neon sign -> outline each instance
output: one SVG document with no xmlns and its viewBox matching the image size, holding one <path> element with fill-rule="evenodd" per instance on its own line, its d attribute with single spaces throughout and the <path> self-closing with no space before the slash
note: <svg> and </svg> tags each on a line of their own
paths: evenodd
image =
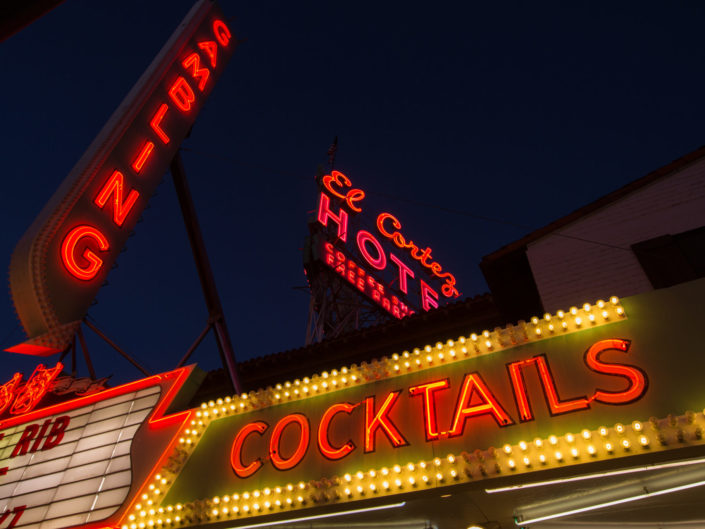
<svg viewBox="0 0 705 529">
<path fill-rule="evenodd" d="M 25 354 L 48 355 L 65 349 L 134 227 L 141 213 L 222 72 L 236 45 L 234 38 L 217 6 L 211 1 L 199 1 L 107 123 L 33 225 L 25 234 L 13 254 L 10 270 L 10 285 L 16 310 L 29 340 L 6 350 Z"/>
<path fill-rule="evenodd" d="M 335 225 L 336 238 L 343 243 L 348 242 L 350 214 L 362 213 L 361 201 L 366 197 L 364 191 L 353 187 L 350 178 L 338 171 L 323 176 L 322 183 L 326 191 L 320 193 L 317 215 L 317 221 L 324 227 Z M 391 252 L 386 253 L 376 234 L 360 229 L 355 235 L 356 250 L 368 266 L 379 271 L 385 271 L 391 262 L 398 289 L 403 295 L 408 296 L 410 280 L 417 280 L 421 307 L 426 311 L 439 306 L 439 294 L 434 288 L 421 278 L 417 278 L 413 269 L 405 263 L 404 259 Z M 412 240 L 405 238 L 401 231 L 402 226 L 399 220 L 391 214 L 385 212 L 378 215 L 376 225 L 378 234 L 389 240 L 399 249 L 403 250 L 414 260 L 435 280 L 442 280 L 441 294 L 448 299 L 460 296 L 454 275 L 443 270 L 443 266 L 431 258 L 432 250 L 429 246 L 423 249 Z M 342 260 L 338 258 L 331 259 L 333 252 L 331 242 L 322 253 L 324 263 L 333 268 L 345 277 L 340 267 Z M 377 303 L 381 304 L 376 290 L 358 288 Z M 398 318 L 411 314 L 414 310 L 394 311 L 387 307 L 383 307 Z M 343 206 L 336 211 L 331 207 L 331 197 L 340 201 Z M 357 268 L 364 273 L 364 268 Z"/>
<path fill-rule="evenodd" d="M 321 250 L 323 262 L 351 284 L 355 288 L 363 293 L 396 318 L 402 318 L 415 312 L 411 309 L 395 295 L 388 293 L 383 283 L 373 275 L 368 272 L 340 249 L 336 249 L 331 243 L 323 241 Z"/>
<path fill-rule="evenodd" d="M 33 529 L 49 523 L 57 529 L 80 526 L 96 528 L 119 525 L 126 508 L 141 494 L 145 479 L 152 477 L 152 466 L 161 464 L 163 453 L 175 445 L 177 431 L 193 414 L 188 411 L 165 417 L 164 412 L 193 369 L 184 368 L 170 373 L 158 375 L 58 404 L 0 420 L 0 524 L 7 520 L 5 527 L 19 526 Z M 38 379 L 44 385 L 48 376 L 45 369 Z"/>
</svg>

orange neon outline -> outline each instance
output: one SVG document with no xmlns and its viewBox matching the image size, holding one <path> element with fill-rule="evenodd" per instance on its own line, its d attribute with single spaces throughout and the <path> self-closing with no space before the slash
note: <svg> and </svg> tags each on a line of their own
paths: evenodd
<svg viewBox="0 0 705 529">
<path fill-rule="evenodd" d="M 322 225 L 327 227 L 327 220 L 329 217 L 338 225 L 337 236 L 342 242 L 346 242 L 347 233 L 348 215 L 345 210 L 341 209 L 339 215 L 335 215 L 330 209 L 330 199 L 325 193 L 321 192 L 320 197 L 317 219 Z"/>
<path fill-rule="evenodd" d="M 423 310 L 428 311 L 432 308 L 438 308 L 438 296 L 437 292 L 421 279 L 419 279 L 420 285 L 420 290 Z"/>
<path fill-rule="evenodd" d="M 433 261 L 427 262 L 431 257 L 432 249 L 428 247 L 422 251 L 412 240 L 407 241 L 399 231 L 395 231 L 391 233 L 387 231 L 384 225 L 385 220 L 390 219 L 393 227 L 397 230 L 401 230 L 402 226 L 399 220 L 393 215 L 384 211 L 378 215 L 376 222 L 377 229 L 384 237 L 390 239 L 398 248 L 408 250 L 412 258 L 419 262 L 422 266 L 428 269 L 430 273 L 440 279 L 446 279 L 441 289 L 444 296 L 449 297 L 458 297 L 460 294 L 455 287 L 456 281 L 454 275 L 448 272 L 440 273 L 443 267 L 438 263 Z"/>
<path fill-rule="evenodd" d="M 191 110 L 192 104 L 195 100 L 195 95 L 193 90 L 184 77 L 179 76 L 168 91 L 170 97 L 176 106 L 183 112 L 188 112 Z"/>
<path fill-rule="evenodd" d="M 341 187 L 352 187 L 352 184 L 349 178 L 341 172 L 333 170 L 330 174 L 323 176 L 322 183 L 325 188 L 333 195 L 345 201 L 350 209 L 355 212 L 360 212 L 363 210 L 353 203 L 358 202 L 365 198 L 365 193 L 360 189 L 351 189 L 344 195 L 333 188 L 332 185 L 334 183 Z"/>
<path fill-rule="evenodd" d="M 150 121 L 150 126 L 157 136 L 161 139 L 164 144 L 168 144 L 170 140 L 169 136 L 163 130 L 160 125 L 168 109 L 168 105 L 163 103 L 159 108 Z"/>
<path fill-rule="evenodd" d="M 145 163 L 152 153 L 155 147 L 154 143 L 150 141 L 146 141 L 142 148 L 137 157 L 134 161 L 132 165 L 133 170 L 137 173 L 140 173 Z"/>
<path fill-rule="evenodd" d="M 197 52 L 193 52 L 182 62 L 182 66 L 187 70 L 191 68 L 190 72 L 193 78 L 198 80 L 198 87 L 201 92 L 203 92 L 207 81 L 211 72 L 206 68 L 200 68 L 200 57 Z"/>
<path fill-rule="evenodd" d="M 631 344 L 630 340 L 618 339 L 605 339 L 595 343 L 586 351 L 584 359 L 586 364 L 592 371 L 602 374 L 626 378 L 630 384 L 626 390 L 616 392 L 597 389 L 591 399 L 605 404 L 616 405 L 626 404 L 636 401 L 644 395 L 648 388 L 648 378 L 645 372 L 637 366 L 601 362 L 600 356 L 608 350 L 612 349 L 626 353 L 628 352 Z"/>
<path fill-rule="evenodd" d="M 386 267 L 386 255 L 379 241 L 370 233 L 364 230 L 359 230 L 356 237 L 357 245 L 360 253 L 370 266 L 378 270 L 384 270 Z M 371 242 L 378 252 L 379 257 L 375 259 L 370 255 L 365 245 L 366 242 Z"/>
<path fill-rule="evenodd" d="M 262 421 L 253 421 L 255 422 L 249 423 L 239 430 L 232 444 L 230 458 L 231 467 L 237 476 L 241 478 L 245 478 L 255 473 L 262 465 L 261 457 L 256 459 L 247 465 L 242 464 L 241 452 L 244 442 L 249 435 L 256 432 L 261 435 L 267 430 L 268 424 Z"/>
<path fill-rule="evenodd" d="M 329 425 L 335 415 L 342 413 L 350 414 L 358 406 L 348 403 L 337 403 L 329 407 L 324 413 L 320 420 L 317 434 L 318 448 L 322 455 L 328 459 L 333 460 L 339 460 L 346 456 L 356 448 L 355 444 L 352 440 L 348 440 L 344 445 L 338 448 L 333 447 L 330 442 L 328 436 Z"/>
<path fill-rule="evenodd" d="M 527 364 L 527 360 L 520 360 L 506 365 L 510 378 L 512 384 L 512 388 L 521 422 L 525 422 L 533 420 L 533 411 L 528 396 L 526 385 L 523 374 L 522 368 Z"/>
<path fill-rule="evenodd" d="M 93 279 L 98 273 L 104 261 L 98 257 L 93 251 L 87 247 L 81 256 L 90 263 L 88 267 L 80 267 L 76 261 L 73 253 L 79 241 L 84 238 L 88 238 L 98 243 L 100 251 L 107 251 L 110 247 L 107 238 L 98 229 L 88 225 L 80 225 L 69 232 L 62 243 L 61 252 L 61 257 L 64 265 L 71 275 L 81 280 L 88 281 Z"/>
<path fill-rule="evenodd" d="M 389 252 L 389 256 L 390 260 L 398 266 L 399 272 L 399 286 L 400 290 L 406 294 L 408 293 L 407 276 L 413 279 L 415 275 L 412 269 L 407 266 L 398 258 L 391 252 Z"/>
<path fill-rule="evenodd" d="M 450 382 L 449 378 L 409 387 L 409 392 L 410 396 L 422 396 L 422 403 L 426 441 L 432 441 L 447 434 L 447 432 L 439 432 L 437 424 L 437 413 L 435 403 L 435 392 L 441 390 L 450 388 Z"/>
<path fill-rule="evenodd" d="M 508 426 L 514 423 L 508 413 L 506 412 L 482 378 L 479 372 L 472 372 L 465 375 L 460 393 L 459 393 L 454 416 L 452 428 L 449 432 L 450 437 L 462 436 L 467 419 L 487 414 L 491 415 L 498 425 L 502 427 Z M 467 407 L 470 402 L 475 391 L 477 391 L 485 403 Z"/>
<path fill-rule="evenodd" d="M 310 438 L 310 425 L 308 419 L 304 414 L 297 413 L 287 415 L 278 421 L 273 430 L 270 442 L 269 454 L 272 465 L 279 470 L 288 470 L 298 465 L 305 455 L 308 449 Z M 299 443 L 293 455 L 287 459 L 281 457 L 279 452 L 281 436 L 285 428 L 291 423 L 295 423 L 299 425 L 301 432 Z"/>
<path fill-rule="evenodd" d="M 223 46 L 227 46 L 231 37 L 231 32 L 222 20 L 216 19 L 213 23 L 212 27 L 214 35 L 219 43 Z"/>
<path fill-rule="evenodd" d="M 364 453 L 374 452 L 376 448 L 376 431 L 381 427 L 394 448 L 408 445 L 408 441 L 404 437 L 388 416 L 389 413 L 401 394 L 403 390 L 394 390 L 388 394 L 384 402 L 376 414 L 374 414 L 375 396 L 365 398 L 365 415 L 364 438 Z"/>
<path fill-rule="evenodd" d="M 116 225 L 122 226 L 127 216 L 136 202 L 139 196 L 139 191 L 132 189 L 125 200 L 122 200 L 124 189 L 124 175 L 116 169 L 96 197 L 94 202 L 101 210 L 106 204 L 111 195 L 113 195 L 113 220 Z"/>
<path fill-rule="evenodd" d="M 215 69 L 217 62 L 217 52 L 218 48 L 216 43 L 213 41 L 203 41 L 198 43 L 199 48 L 205 51 L 209 58 L 210 59 L 211 67 Z"/>
<path fill-rule="evenodd" d="M 0 386 L 0 415 L 2 415 L 10 406 L 13 403 L 16 396 L 15 392 L 19 384 L 23 377 L 23 373 L 16 372 L 10 380 L 4 384 Z"/>
<path fill-rule="evenodd" d="M 189 410 L 169 415 L 164 415 L 170 405 L 191 371 L 190 367 L 183 367 L 170 372 L 152 376 L 96 393 L 40 409 L 21 416 L 16 416 L 0 421 L 0 430 L 23 423 L 35 421 L 44 417 L 67 411 L 117 396 L 167 382 L 171 382 L 146 423 L 147 428 L 153 431 L 179 424 L 171 440 L 167 442 L 163 452 L 146 476 L 143 482 L 134 488 L 135 492 L 131 501 L 127 501 L 121 505 L 124 509 L 121 514 L 115 513 L 117 521 L 114 525 L 105 525 L 110 519 L 83 525 L 84 529 L 110 528 L 122 525 L 132 507 L 140 498 L 155 474 L 172 454 L 177 443 L 179 434 L 194 416 L 196 410 Z"/>
<path fill-rule="evenodd" d="M 551 415 L 557 415 L 590 408 L 589 399 L 584 396 L 569 400 L 561 401 L 557 391 L 554 378 L 552 374 L 545 355 L 538 355 L 530 359 L 525 361 L 527 366 L 531 363 L 535 363 L 539 374 L 546 399 Z"/>
<path fill-rule="evenodd" d="M 43 364 L 38 364 L 29 378 L 21 390 L 16 393 L 14 401 L 10 409 L 10 414 L 15 415 L 24 414 L 31 411 L 47 393 L 53 381 L 63 369 L 64 365 L 58 361 L 55 367 L 47 369 Z"/>
</svg>

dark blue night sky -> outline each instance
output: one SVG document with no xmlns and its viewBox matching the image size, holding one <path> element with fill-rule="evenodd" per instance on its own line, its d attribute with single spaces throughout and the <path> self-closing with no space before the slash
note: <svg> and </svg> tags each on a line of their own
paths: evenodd
<svg viewBox="0 0 705 529">
<path fill-rule="evenodd" d="M 487 290 L 478 266 L 482 256 L 702 145 L 705 119 L 705 7 L 698 2 L 556 3 L 240 2 L 220 2 L 241 44 L 183 146 L 185 165 L 238 360 L 303 346 L 309 296 L 297 288 L 305 285 L 301 252 L 310 214 L 317 204 L 314 176 L 335 134 L 340 138 L 336 167 L 367 191 L 370 211 L 393 211 L 414 239 L 433 248 L 435 258 L 457 277 L 461 292 L 469 297 Z M 0 45 L 2 115 L 2 189 L 0 261 L 7 268 L 15 244 L 192 5 L 190 1 L 68 1 Z M 154 372 L 172 369 L 205 325 L 207 314 L 170 175 L 166 177 L 89 314 L 106 333 Z M 86 331 L 99 375 L 114 374 L 114 383 L 136 378 L 141 374 Z M 0 346 L 11 346 L 24 339 L 7 290 L 0 299 Z M 3 383 L 17 369 L 29 375 L 38 359 L 2 353 Z M 193 358 L 205 369 L 220 366 L 214 340 L 207 340 Z"/>
</svg>

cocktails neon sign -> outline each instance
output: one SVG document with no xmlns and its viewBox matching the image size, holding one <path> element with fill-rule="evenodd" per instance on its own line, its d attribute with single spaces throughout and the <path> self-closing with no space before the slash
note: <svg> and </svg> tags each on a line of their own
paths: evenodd
<svg viewBox="0 0 705 529">
<path fill-rule="evenodd" d="M 260 420 L 249 423 L 240 428 L 233 440 L 230 460 L 233 471 L 240 478 L 246 478 L 256 473 L 267 459 L 276 470 L 289 470 L 299 464 L 308 450 L 312 437 L 321 456 L 331 460 L 341 460 L 358 448 L 354 439 L 347 439 L 335 446 L 330 440 L 331 424 L 336 416 L 336 427 L 340 429 L 343 421 L 358 408 L 363 418 L 357 417 L 360 434 L 358 441 L 365 453 L 376 452 L 378 438 L 385 438 L 391 447 L 397 448 L 411 444 L 400 428 L 392 418 L 401 399 L 419 397 L 422 414 L 416 418 L 416 424 L 423 430 L 426 442 L 462 437 L 472 420 L 485 416 L 490 416 L 499 427 L 507 427 L 518 423 L 507 410 L 507 402 L 503 403 L 478 370 L 463 374 L 449 421 L 442 429 L 438 418 L 441 394 L 451 390 L 450 378 L 446 377 L 414 384 L 405 389 L 396 389 L 379 396 L 367 396 L 359 403 L 337 402 L 328 407 L 317 420 L 317 429 L 313 434 L 309 416 L 301 413 L 293 413 L 280 418 L 270 430 L 269 423 Z M 547 409 L 551 416 L 587 410 L 594 404 L 622 405 L 636 401 L 644 395 L 648 386 L 646 373 L 638 367 L 622 363 L 606 362 L 600 359 L 603 353 L 611 350 L 628 353 L 630 341 L 618 339 L 605 339 L 592 344 L 584 356 L 585 366 L 596 373 L 624 379 L 626 388 L 616 391 L 596 388 L 591 395 L 561 400 L 546 355 L 539 355 L 506 364 L 519 422 L 534 421 L 535 417 L 525 379 L 531 369 L 535 369 L 545 397 Z M 264 437 L 261 450 L 268 450 L 257 458 L 243 461 L 242 450 L 247 438 L 255 435 Z M 294 448 L 286 453 L 281 448 L 283 433 L 293 429 Z"/>
<path fill-rule="evenodd" d="M 108 122 L 15 249 L 10 268 L 10 284 L 16 311 L 29 338 L 27 342 L 11 347 L 8 351 L 27 354 L 48 355 L 65 349 L 126 242 L 139 217 L 223 70 L 236 45 L 234 36 L 214 2 L 203 0 L 198 2 Z"/>
<path fill-rule="evenodd" d="M 348 239 L 349 215 L 362 212 L 361 202 L 365 197 L 364 190 L 353 188 L 350 178 L 338 171 L 323 176 L 322 183 L 327 193 L 321 191 L 317 213 L 317 219 L 320 224 L 327 227 L 329 222 L 336 225 L 337 239 L 345 243 Z M 396 277 L 398 281 L 398 289 L 405 295 L 409 295 L 409 281 L 417 278 L 419 287 L 421 306 L 426 311 L 439 306 L 439 293 L 422 279 L 416 277 L 413 269 L 394 253 L 385 251 L 377 236 L 365 230 L 358 230 L 355 236 L 356 248 L 368 266 L 379 271 L 386 270 L 390 261 L 396 268 Z M 384 212 L 379 214 L 376 220 L 376 227 L 379 234 L 420 264 L 431 277 L 442 282 L 441 292 L 444 297 L 451 298 L 460 296 L 454 275 L 444 270 L 441 264 L 433 260 L 431 247 L 423 248 L 403 234 L 401 222 L 391 213 Z M 379 294 L 374 300 L 398 319 L 414 311 L 393 310 L 394 304 L 387 303 L 386 307 Z M 339 267 L 341 259 L 330 259 L 333 252 L 327 245 L 324 252 L 324 263 L 333 268 Z M 343 206 L 337 212 L 332 209 L 330 195 L 340 200 Z M 367 295 L 371 297 L 376 290 L 372 289 Z"/>
</svg>

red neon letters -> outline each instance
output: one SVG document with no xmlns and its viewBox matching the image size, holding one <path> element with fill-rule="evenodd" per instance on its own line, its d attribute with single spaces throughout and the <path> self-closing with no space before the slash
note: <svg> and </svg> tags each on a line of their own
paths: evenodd
<svg viewBox="0 0 705 529">
<path fill-rule="evenodd" d="M 215 20 L 212 25 L 214 39 L 195 43 L 197 47 L 204 55 L 205 62 L 197 51 L 191 51 L 179 64 L 187 76 L 177 75 L 164 95 L 168 102 L 162 102 L 149 118 L 149 130 L 165 145 L 170 143 L 170 137 L 165 126 L 174 121 L 173 115 L 169 114 L 169 110 L 175 107 L 183 113 L 189 113 L 195 106 L 197 99 L 192 85 L 196 86 L 200 92 L 204 92 L 212 73 L 207 64 L 213 68 L 217 65 L 218 44 L 228 46 L 232 35 L 223 21 Z M 108 203 L 112 203 L 112 219 L 114 224 L 121 228 L 134 210 L 134 206 L 141 194 L 139 190 L 144 182 L 133 177 L 140 176 L 150 168 L 150 158 L 161 155 L 155 143 L 155 138 L 144 138 L 130 163 L 132 173 L 118 169 L 113 169 L 110 175 L 101 186 L 92 203 L 100 209 L 105 209 Z M 99 273 L 105 262 L 98 253 L 110 251 L 109 230 L 94 226 L 82 225 L 72 229 L 64 239 L 61 248 L 61 259 L 65 268 L 74 278 L 84 281 L 92 281 Z M 132 188 L 126 196 L 126 179 Z"/>
<path fill-rule="evenodd" d="M 378 451 L 380 443 L 385 448 L 400 448 L 410 444 L 404 434 L 416 423 L 418 432 L 423 429 L 426 442 L 442 442 L 446 439 L 460 437 L 480 428 L 489 428 L 493 422 L 499 427 L 510 427 L 517 424 L 502 403 L 506 396 L 496 393 L 496 380 L 491 384 L 485 381 L 478 371 L 463 374 L 461 381 L 456 375 L 409 386 L 408 393 L 400 389 L 366 397 L 356 404 L 345 402 L 330 404 L 311 425 L 307 416 L 299 412 L 283 416 L 271 430 L 264 421 L 251 422 L 242 427 L 234 438 L 231 450 L 231 466 L 238 477 L 245 478 L 254 474 L 269 460 L 275 470 L 286 471 L 305 461 L 311 439 L 311 427 L 315 428 L 315 442 L 319 454 L 329 460 L 336 461 L 346 457 L 358 449 L 349 432 L 358 431 L 364 453 Z M 539 355 L 507 364 L 508 381 L 515 398 L 520 423 L 535 420 L 529 396 L 542 390 L 545 396 L 546 410 L 551 416 L 588 410 L 592 402 L 613 405 L 627 404 L 640 398 L 645 394 L 648 384 L 647 376 L 640 368 L 603 359 L 610 353 L 627 353 L 630 345 L 627 340 L 609 339 L 598 341 L 590 347 L 583 358 L 585 366 L 594 372 L 626 381 L 626 387 L 617 391 L 595 389 L 592 396 L 561 400 L 546 355 Z M 244 441 L 254 433 L 265 436 L 270 430 L 271 436 L 244 448 Z M 456 394 L 450 393 L 454 385 Z M 243 461 L 244 452 L 248 461 Z"/>
<path fill-rule="evenodd" d="M 25 384 L 21 386 L 21 381 L 23 377 L 21 373 L 15 373 L 11 380 L 0 386 L 0 415 L 9 409 L 9 412 L 14 415 L 19 415 L 27 413 L 34 409 L 50 389 L 54 381 L 63 369 L 63 364 L 59 361 L 54 368 L 46 368 L 43 364 L 39 364 Z"/>
<path fill-rule="evenodd" d="M 358 213 L 363 210 L 359 203 L 365 198 L 365 193 L 360 189 L 352 188 L 352 183 L 348 177 L 339 171 L 331 171 L 331 174 L 323 175 L 321 182 L 326 191 L 320 193 L 317 217 L 319 223 L 327 227 L 329 219 L 337 225 L 336 235 L 339 241 L 346 242 L 349 222 L 348 212 L 342 208 L 338 208 L 337 212 L 331 209 L 331 199 L 328 194 L 337 199 L 352 213 Z M 408 251 L 411 257 L 420 263 L 433 278 L 445 280 L 440 290 L 445 297 L 456 297 L 460 295 L 455 286 L 456 280 L 452 274 L 442 271 L 442 266 L 431 259 L 431 248 L 420 249 L 413 241 L 408 240 L 398 231 L 389 232 L 385 221 L 390 221 L 393 228 L 401 230 L 401 223 L 390 213 L 381 213 L 377 219 L 376 225 L 380 234 L 394 243 L 397 247 Z M 387 265 L 387 254 L 377 238 L 367 230 L 359 230 L 355 238 L 359 253 L 370 266 L 378 270 L 385 270 Z M 408 280 L 416 278 L 413 270 L 398 257 L 389 251 L 389 260 L 398 268 L 398 279 L 399 291 L 408 295 Z M 438 306 L 438 293 L 424 281 L 419 278 L 419 290 L 422 308 L 427 311 Z"/>
<path fill-rule="evenodd" d="M 95 252 L 89 248 L 88 243 L 92 242 L 97 245 L 99 251 L 106 252 L 110 247 L 107 239 L 102 232 L 91 226 L 83 225 L 75 228 L 67 235 L 62 244 L 61 251 L 61 255 L 62 261 L 67 270 L 75 277 L 80 280 L 89 281 L 97 275 L 104 261 L 97 256 Z M 80 242 L 84 248 L 81 255 L 83 263 L 79 263 L 76 257 L 76 249 Z"/>
<path fill-rule="evenodd" d="M 123 174 L 116 170 L 104 186 L 94 202 L 99 208 L 103 208 L 106 204 L 110 196 L 113 195 L 113 220 L 117 226 L 121 226 L 140 195 L 136 190 L 132 189 L 125 200 L 123 201 L 124 178 Z"/>
<path fill-rule="evenodd" d="M 381 213 L 377 219 L 377 227 L 380 233 L 385 237 L 391 240 L 395 245 L 401 249 L 408 249 L 411 257 L 420 263 L 421 265 L 430 270 L 433 275 L 440 279 L 445 279 L 445 283 L 441 290 L 446 297 L 458 297 L 459 293 L 455 287 L 456 281 L 455 277 L 451 274 L 447 272 L 441 273 L 442 267 L 438 262 L 427 262 L 431 257 L 432 250 L 428 247 L 421 251 L 417 245 L 411 240 L 407 241 L 399 231 L 389 232 L 385 229 L 384 221 L 390 219 L 393 227 L 397 230 L 401 230 L 401 223 L 394 216 L 389 213 Z"/>
</svg>

